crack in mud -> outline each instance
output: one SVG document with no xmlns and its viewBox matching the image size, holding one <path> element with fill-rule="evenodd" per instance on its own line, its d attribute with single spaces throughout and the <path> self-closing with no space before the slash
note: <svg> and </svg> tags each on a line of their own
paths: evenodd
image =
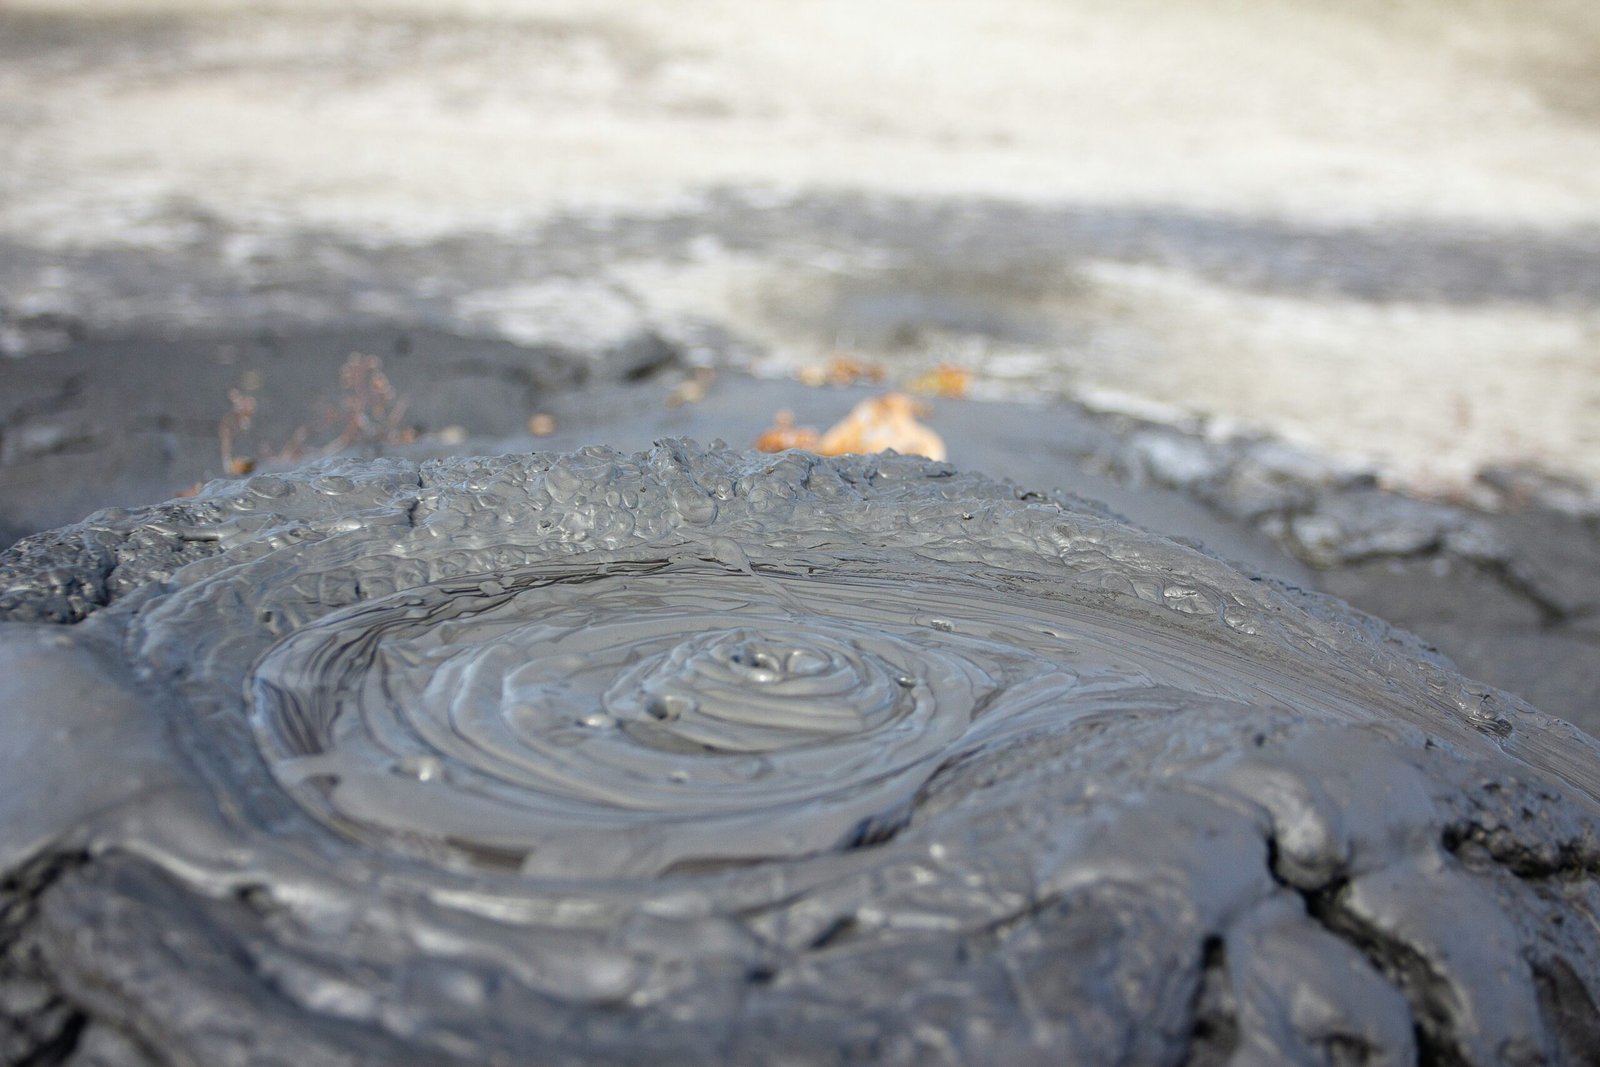
<svg viewBox="0 0 1600 1067">
<path fill-rule="evenodd" d="M 1230 1062 L 1239 1045 L 1238 1007 L 1230 986 L 1225 943 L 1220 937 L 1207 938 L 1203 952 L 1203 967 L 1199 986 L 1191 1012 L 1194 1019 L 1190 1049 L 1184 1062 L 1185 1067 L 1219 1067 Z"/>
<path fill-rule="evenodd" d="M 73 1052 L 90 1020 L 83 1010 L 64 995 L 35 947 L 29 944 L 26 936 L 37 915 L 39 897 L 68 871 L 87 862 L 87 857 L 52 854 L 38 859 L 19 870 L 8 872 L 0 885 L 0 1062 L 27 1067 L 48 1067 L 65 1062 Z"/>
<path fill-rule="evenodd" d="M 1337 884 L 1306 896 L 1308 913 L 1330 931 L 1355 947 L 1398 987 L 1412 1007 L 1419 1067 L 1459 1067 L 1469 1062 L 1451 1036 L 1450 987 L 1432 971 L 1427 960 L 1421 953 L 1365 924 L 1340 902 L 1345 884 Z"/>
</svg>

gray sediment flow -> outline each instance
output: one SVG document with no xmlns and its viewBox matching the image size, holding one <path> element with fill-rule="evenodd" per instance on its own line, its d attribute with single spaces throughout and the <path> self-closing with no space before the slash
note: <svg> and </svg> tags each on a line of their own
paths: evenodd
<svg viewBox="0 0 1600 1067">
<path fill-rule="evenodd" d="M 1416 640 L 1329 599 L 1244 573 L 1095 509 L 907 457 L 759 456 L 668 441 L 638 455 L 602 450 L 441 461 L 344 461 L 209 487 L 197 497 L 135 511 L 106 511 L 0 554 L 0 940 L 0 1061 L 87 1064 L 1584 1063 L 1600 1044 L 1600 745 L 1577 729 L 1458 676 Z"/>
</svg>

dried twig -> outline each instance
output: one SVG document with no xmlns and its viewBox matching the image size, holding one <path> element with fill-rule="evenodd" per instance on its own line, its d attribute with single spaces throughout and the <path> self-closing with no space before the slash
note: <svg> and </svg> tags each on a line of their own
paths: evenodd
<svg viewBox="0 0 1600 1067">
<path fill-rule="evenodd" d="M 404 425 L 402 421 L 409 402 L 399 397 L 383 370 L 381 358 L 373 355 L 352 353 L 341 369 L 340 382 L 343 390 L 335 420 L 343 420 L 338 435 L 321 450 L 322 454 L 330 454 L 359 443 L 389 445 L 410 443 L 416 439 L 416 429 Z"/>
<path fill-rule="evenodd" d="M 238 389 L 229 389 L 228 396 L 231 410 L 219 421 L 218 432 L 222 468 L 227 475 L 242 476 L 254 469 L 255 461 L 249 456 L 234 456 L 235 436 L 249 430 L 252 425 L 257 405 L 254 397 Z"/>
<path fill-rule="evenodd" d="M 217 430 L 223 474 L 235 477 L 250 474 L 260 462 L 293 461 L 326 456 L 359 444 L 387 446 L 411 443 L 417 438 L 417 430 L 403 422 L 409 403 L 400 397 L 383 370 L 379 357 L 353 352 L 340 369 L 341 394 L 336 405 L 327 407 L 325 420 L 337 433 L 320 447 L 306 448 L 312 430 L 302 423 L 279 449 L 260 448 L 255 456 L 238 454 L 239 445 L 254 423 L 257 412 L 257 399 L 245 387 L 228 390 L 229 411 L 218 422 Z"/>
</svg>

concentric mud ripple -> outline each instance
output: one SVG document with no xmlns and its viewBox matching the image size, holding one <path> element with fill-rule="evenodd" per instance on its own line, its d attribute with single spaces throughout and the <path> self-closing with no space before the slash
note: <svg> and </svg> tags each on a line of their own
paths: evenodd
<svg viewBox="0 0 1600 1067">
<path fill-rule="evenodd" d="M 251 681 L 257 728 L 278 780 L 329 825 L 376 846 L 556 877 L 658 874 L 676 864 L 801 855 L 847 844 L 907 806 L 916 787 L 954 750 L 980 709 L 1033 676 L 1060 676 L 1050 662 L 998 639 L 956 639 L 908 616 L 882 581 L 740 573 L 686 564 L 653 563 L 588 570 L 536 568 L 419 587 L 320 619 L 282 641 L 258 664 Z"/>
<path fill-rule="evenodd" d="M 0 690 L 8 709 L 0 861 L 9 872 L 0 1010 L 10 1027 L 4 1060 L 82 1044 L 105 1062 L 242 1063 L 833 1063 L 1582 1062 L 1600 1034 L 1600 755 L 1587 735 L 1459 678 L 1414 641 L 1323 600 L 1265 583 L 1073 501 L 1055 501 L 919 460 L 751 456 L 668 443 L 640 456 L 598 451 L 429 464 L 337 464 L 213 488 L 197 499 L 135 513 L 106 513 L 0 556 Z"/>
</svg>

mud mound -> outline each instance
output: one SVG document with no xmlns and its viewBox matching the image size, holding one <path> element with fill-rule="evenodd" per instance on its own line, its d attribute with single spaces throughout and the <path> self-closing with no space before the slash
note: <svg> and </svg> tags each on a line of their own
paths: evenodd
<svg viewBox="0 0 1600 1067">
<path fill-rule="evenodd" d="M 669 442 L 635 456 L 601 450 L 437 463 L 339 463 L 212 487 L 193 500 L 95 517 L 0 555 L 0 692 L 4 694 L 0 1060 L 87 1063 L 935 1063 L 1580 1062 L 1599 1045 L 1600 753 L 1585 734 L 1458 677 L 1413 640 L 1322 598 L 1273 586 L 1073 501 L 1054 501 L 918 459 L 746 455 Z"/>
</svg>

